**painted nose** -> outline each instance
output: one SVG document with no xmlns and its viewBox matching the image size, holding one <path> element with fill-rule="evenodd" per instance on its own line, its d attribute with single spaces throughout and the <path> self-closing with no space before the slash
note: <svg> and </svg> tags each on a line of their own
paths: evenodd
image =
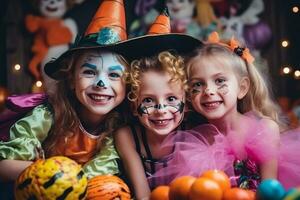
<svg viewBox="0 0 300 200">
<path fill-rule="evenodd" d="M 162 104 L 158 104 L 154 106 L 156 112 L 161 113 L 167 112 L 166 111 L 166 106 Z"/>
<path fill-rule="evenodd" d="M 104 82 L 101 80 L 100 79 L 96 85 L 97 85 L 97 86 L 102 88 L 105 87 L 106 87 Z"/>
</svg>

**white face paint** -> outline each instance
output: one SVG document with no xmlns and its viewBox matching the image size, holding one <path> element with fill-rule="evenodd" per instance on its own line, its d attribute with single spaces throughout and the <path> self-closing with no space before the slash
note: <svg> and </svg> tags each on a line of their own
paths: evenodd
<svg viewBox="0 0 300 200">
<path fill-rule="evenodd" d="M 166 0 L 166 4 L 169 10 L 170 15 L 171 19 L 178 20 L 183 19 L 192 18 L 195 6 L 194 0 Z"/>
<path fill-rule="evenodd" d="M 67 9 L 67 5 L 66 0 L 40 0 L 40 11 L 43 16 L 50 18 L 61 18 L 66 13 Z"/>
<path fill-rule="evenodd" d="M 137 108 L 138 116 L 140 123 L 150 132 L 156 135 L 165 136 L 167 135 L 177 127 L 178 127 L 181 122 L 183 118 L 184 112 L 185 92 L 183 88 L 183 84 L 179 81 L 174 82 L 170 82 L 171 77 L 168 73 L 164 73 L 150 70 L 141 74 L 140 79 L 141 83 L 137 101 L 135 103 L 135 108 Z"/>
<path fill-rule="evenodd" d="M 123 75 L 125 70 L 125 66 L 117 60 L 117 57 L 113 54 L 109 52 L 100 52 L 96 50 L 91 50 L 86 52 L 81 55 L 76 64 L 75 76 L 73 85 L 74 85 L 76 95 L 78 99 L 83 107 L 81 110 L 84 110 L 85 115 L 96 116 L 104 116 L 123 101 L 125 97 L 125 82 L 123 79 Z"/>
</svg>

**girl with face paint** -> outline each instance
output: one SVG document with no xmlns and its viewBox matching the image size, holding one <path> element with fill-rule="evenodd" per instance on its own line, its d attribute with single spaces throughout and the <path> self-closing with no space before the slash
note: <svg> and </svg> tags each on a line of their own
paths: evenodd
<svg viewBox="0 0 300 200">
<path fill-rule="evenodd" d="M 11 98 L 11 104 L 15 105 L 15 109 L 27 109 L 27 113 L 23 118 L 19 118 L 9 129 L 10 138 L 6 141 L 0 141 L 0 174 L 1 180 L 15 180 L 22 171 L 33 162 L 40 158 L 56 156 L 66 156 L 81 164 L 88 179 L 98 175 L 111 174 L 119 175 L 119 157 L 115 148 L 112 135 L 113 131 L 125 124 L 124 117 L 124 107 L 122 103 L 126 95 L 126 82 L 127 62 L 115 49 L 118 44 L 126 42 L 124 5 L 122 0 L 115 1 L 103 1 L 83 36 L 79 37 L 73 47 L 54 60 L 45 64 L 45 73 L 56 81 L 57 92 L 46 95 L 34 94 Z M 120 22 L 113 13 L 112 24 L 119 26 L 110 26 L 110 19 L 111 10 L 119 12 Z M 100 24 L 104 17 L 105 22 Z"/>
<path fill-rule="evenodd" d="M 137 121 L 129 126 L 118 130 L 115 136 L 115 140 L 117 149 L 121 158 L 137 199 L 143 199 L 149 197 L 149 187 L 147 183 L 147 178 L 151 188 L 163 183 L 168 183 L 170 179 L 161 179 L 151 180 L 151 177 L 155 176 L 156 171 L 161 168 L 168 167 L 169 156 L 171 149 L 162 149 L 161 145 L 166 137 L 179 126 L 183 118 L 184 114 L 186 79 L 183 66 L 183 60 L 181 57 L 165 51 L 160 53 L 155 57 L 148 57 L 133 61 L 129 75 L 130 91 L 127 98 L 132 102 L 131 106 L 133 114 Z"/>
<path fill-rule="evenodd" d="M 286 184 L 288 179 L 282 174 L 289 176 L 291 180 L 294 180 L 292 174 L 299 174 L 299 170 L 292 167 L 290 161 L 295 159 L 290 159 L 287 152 L 292 153 L 291 148 L 288 152 L 286 149 L 286 141 L 280 140 L 280 132 L 286 128 L 285 124 L 279 119 L 279 110 L 277 105 L 273 102 L 265 80 L 260 74 L 252 62 L 254 61 L 248 49 L 240 46 L 236 40 L 232 39 L 227 43 L 219 42 L 217 33 L 213 33 L 210 37 L 208 43 L 193 53 L 187 61 L 187 73 L 189 89 L 188 96 L 194 110 L 204 116 L 207 120 L 208 124 L 198 126 L 191 130 L 184 132 L 185 136 L 190 138 L 191 144 L 183 144 L 180 148 L 184 150 L 189 149 L 185 155 L 188 159 L 178 159 L 182 166 L 189 166 L 182 174 L 197 175 L 192 173 L 198 168 L 198 174 L 208 169 L 217 169 L 225 171 L 231 178 L 232 184 L 243 188 L 255 190 L 260 182 L 264 179 L 270 178 L 282 180 L 286 186 L 292 184 Z M 300 177 L 295 177 L 296 181 L 294 186 L 299 185 Z M 204 144 L 207 145 L 208 154 L 200 154 L 206 149 Z M 285 148 L 280 147 L 280 143 L 284 146 Z M 287 168 L 292 170 L 288 173 Z M 285 159 L 280 155 L 284 155 Z M 298 165 L 300 161 L 296 161 Z"/>
</svg>

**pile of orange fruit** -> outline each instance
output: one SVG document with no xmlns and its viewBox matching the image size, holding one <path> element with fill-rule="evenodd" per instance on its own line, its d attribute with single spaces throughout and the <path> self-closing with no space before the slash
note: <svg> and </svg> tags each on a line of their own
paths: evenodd
<svg viewBox="0 0 300 200">
<path fill-rule="evenodd" d="M 205 172 L 198 177 L 189 176 L 185 176 L 179 177 L 173 180 L 169 185 L 165 186 L 159 186 L 152 191 L 150 198 L 150 200 L 255 200 L 255 192 L 252 191 L 234 187 L 231 187 L 230 179 L 223 171 L 215 170 L 210 170 Z"/>
</svg>

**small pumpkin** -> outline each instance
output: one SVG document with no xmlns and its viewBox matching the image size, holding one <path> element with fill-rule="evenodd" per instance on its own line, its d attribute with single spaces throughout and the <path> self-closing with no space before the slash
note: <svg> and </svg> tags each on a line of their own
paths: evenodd
<svg viewBox="0 0 300 200">
<path fill-rule="evenodd" d="M 123 180 L 116 176 L 112 175 L 100 175 L 92 178 L 88 181 L 87 192 L 87 200 L 111 200 L 115 199 L 124 200 L 130 200 L 131 196 L 129 188 Z"/>
<path fill-rule="evenodd" d="M 15 189 L 15 195 L 16 199 L 21 200 L 33 199 L 40 200 L 65 199 L 63 200 L 77 200 L 84 199 L 86 195 L 87 183 L 87 178 L 82 170 L 81 166 L 74 161 L 66 157 L 60 156 L 55 156 L 45 160 L 41 159 L 38 160 L 25 169 L 18 178 L 16 182 Z"/>
</svg>

